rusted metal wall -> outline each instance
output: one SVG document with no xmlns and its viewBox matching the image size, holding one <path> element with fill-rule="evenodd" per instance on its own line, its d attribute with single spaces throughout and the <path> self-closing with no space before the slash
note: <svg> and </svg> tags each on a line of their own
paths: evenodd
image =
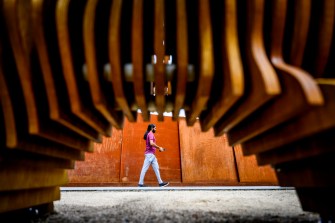
<svg viewBox="0 0 335 223">
<path fill-rule="evenodd" d="M 274 171 L 269 165 L 263 166 L 259 166 L 257 165 L 257 161 L 255 155 L 247 156 L 243 156 L 242 148 L 239 144 L 238 146 L 234 146 L 236 160 L 238 169 L 239 177 L 240 182 L 245 183 L 263 183 L 269 185 L 273 185 L 271 184 L 277 185 L 278 181 Z"/>
<path fill-rule="evenodd" d="M 156 115 L 151 115 L 151 122 L 143 122 L 141 115 L 139 113 L 136 124 L 125 121 L 123 130 L 119 130 L 113 129 L 112 137 L 108 138 L 103 137 L 103 144 L 95 144 L 94 154 L 86 154 L 85 162 L 76 162 L 76 166 L 74 170 L 69 170 L 69 185 L 137 185 L 144 159 L 145 143 L 143 136 L 147 128 L 148 124 L 153 123 L 157 125 L 157 131 L 155 135 L 158 145 L 167 149 L 166 152 L 157 152 L 156 155 L 158 159 L 162 179 L 177 184 L 194 185 L 204 185 L 208 184 L 225 185 L 277 185 L 277 180 L 274 171 L 268 166 L 258 168 L 255 157 L 244 157 L 241 148 L 237 147 L 233 148 L 228 145 L 226 136 L 214 137 L 213 131 L 201 132 L 200 127 L 198 123 L 191 127 L 187 126 L 185 120 L 181 118 L 179 122 L 172 121 L 172 117 L 164 117 L 164 122 L 158 122 Z M 145 183 L 151 185 L 156 185 L 157 181 L 156 176 L 150 166 L 145 178 Z"/>
<path fill-rule="evenodd" d="M 112 131 L 112 137 L 103 137 L 103 143 L 94 143 L 94 153 L 86 153 L 85 157 L 85 161 L 77 161 L 75 164 L 75 170 L 68 170 L 69 183 L 76 184 L 82 184 L 86 185 L 95 184 L 108 184 L 112 182 L 119 182 L 120 174 L 121 149 L 122 141 L 122 137 L 123 131 L 114 129 Z"/>
<path fill-rule="evenodd" d="M 184 183 L 198 183 L 203 182 L 225 184 L 223 183 L 237 184 L 238 180 L 232 147 L 229 147 L 225 136 L 219 137 L 214 137 L 214 133 L 212 129 L 207 132 L 201 132 L 200 125 L 198 122 L 192 127 L 188 127 L 185 120 L 183 119 L 179 121 L 180 139 L 180 145 L 182 164 L 182 175 Z"/>
</svg>

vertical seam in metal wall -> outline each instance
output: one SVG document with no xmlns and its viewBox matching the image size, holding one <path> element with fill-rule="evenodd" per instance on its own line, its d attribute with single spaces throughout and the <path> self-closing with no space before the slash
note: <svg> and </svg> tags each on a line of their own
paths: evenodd
<svg viewBox="0 0 335 223">
<path fill-rule="evenodd" d="M 119 156 L 120 162 L 120 167 L 118 173 L 119 171 L 119 183 L 123 183 L 121 178 L 122 164 L 123 147 L 124 146 L 123 143 L 123 137 L 124 129 L 125 129 L 123 125 L 121 136 L 120 139 L 121 137 L 121 145 L 120 158 Z"/>
<path fill-rule="evenodd" d="M 236 171 L 237 182 L 240 183 L 240 180 L 238 168 L 236 157 L 235 150 L 234 146 L 232 147 L 234 159 L 235 172 Z"/>
<path fill-rule="evenodd" d="M 182 156 L 181 152 L 180 139 L 180 123 L 178 118 L 177 122 L 178 138 L 178 147 L 179 151 L 180 165 L 180 182 L 183 183 L 183 179 L 182 164 Z"/>
</svg>

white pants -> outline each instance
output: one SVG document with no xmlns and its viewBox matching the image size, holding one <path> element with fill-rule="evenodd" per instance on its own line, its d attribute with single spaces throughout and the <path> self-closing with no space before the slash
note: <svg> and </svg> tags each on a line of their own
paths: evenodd
<svg viewBox="0 0 335 223">
<path fill-rule="evenodd" d="M 145 158 L 143 166 L 141 172 L 139 182 L 139 184 L 143 184 L 144 182 L 144 178 L 147 171 L 150 165 L 152 165 L 154 171 L 156 175 L 157 179 L 159 183 L 159 184 L 164 182 L 161 179 L 160 175 L 158 162 L 156 156 L 153 154 L 145 154 Z"/>
</svg>

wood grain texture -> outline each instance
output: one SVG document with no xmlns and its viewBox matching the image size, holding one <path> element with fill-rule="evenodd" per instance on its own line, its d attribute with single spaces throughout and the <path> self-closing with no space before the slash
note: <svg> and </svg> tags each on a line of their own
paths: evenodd
<svg viewBox="0 0 335 223">
<path fill-rule="evenodd" d="M 300 67 L 302 64 L 304 54 L 307 40 L 307 38 L 309 27 L 311 12 L 312 1 L 310 0 L 299 0 L 294 2 L 294 13 L 293 28 L 293 32 L 292 36 L 291 43 L 290 55 L 289 64 Z"/>
<path fill-rule="evenodd" d="M 181 170 L 179 145 L 178 128 L 177 122 L 173 122 L 171 117 L 164 117 L 164 122 L 158 122 L 158 115 L 151 115 L 151 119 L 150 122 L 143 122 L 139 115 L 137 123 L 132 123 L 126 122 L 123 132 L 122 154 L 121 165 L 121 179 L 125 177 L 124 182 L 132 182 L 137 184 L 144 161 L 145 143 L 143 136 L 147 129 L 148 124 L 153 123 L 157 126 L 157 130 L 155 134 L 156 144 L 166 149 L 165 153 L 156 151 L 156 155 L 159 164 L 161 177 L 163 181 L 176 182 L 176 183 L 181 182 Z M 150 166 L 145 177 L 145 182 L 153 185 L 157 185 L 157 179 L 152 168 Z M 128 173 L 128 176 L 125 174 Z"/>
<path fill-rule="evenodd" d="M 211 91 L 216 95 L 211 95 L 214 97 L 218 94 L 220 95 L 219 99 L 212 105 L 208 105 L 210 108 L 208 112 L 205 111 L 200 117 L 200 120 L 202 131 L 207 131 L 216 124 L 216 123 L 242 96 L 245 90 L 244 85 L 244 75 L 240 52 L 237 30 L 237 2 L 233 0 L 229 1 L 227 0 L 224 4 L 223 21 L 220 29 L 222 45 L 214 46 L 222 49 L 222 68 L 223 72 L 219 73 L 218 69 L 215 70 L 216 75 L 222 75 L 222 84 L 221 91 Z M 222 11 L 219 15 L 222 17 Z M 221 64 L 220 62 L 214 65 Z"/>
<path fill-rule="evenodd" d="M 9 166 L 25 166 L 29 167 L 51 169 L 51 168 L 66 169 L 73 169 L 74 167 L 74 160 L 59 158 L 52 157 L 44 155 L 40 155 L 35 153 L 25 152 L 21 150 L 6 149 L 2 149 L 0 152 L 0 166 L 4 167 Z"/>
<path fill-rule="evenodd" d="M 154 71 L 155 89 L 156 93 L 155 97 L 156 109 L 158 113 L 158 120 L 162 122 L 164 118 L 163 113 L 165 110 L 166 103 L 165 92 L 166 77 L 165 72 L 165 64 L 163 63 L 165 54 L 165 47 L 164 43 L 165 37 L 165 27 L 164 29 L 165 11 L 164 7 L 165 1 L 163 0 L 157 0 L 153 1 L 154 5 L 154 33 L 153 31 L 154 38 L 153 42 L 154 48 L 154 54 L 156 57 L 156 64 L 154 64 Z"/>
<path fill-rule="evenodd" d="M 6 139 L 3 139 L 3 141 L 7 147 L 15 147 L 18 143 L 17 131 L 16 127 L 14 110 L 12 102 L 10 98 L 9 92 L 5 78 L 4 74 L 3 65 L 3 60 L 2 43 L 0 46 L 0 92 L 2 112 L 4 117 L 4 124 L 5 134 Z"/>
<path fill-rule="evenodd" d="M 111 108 L 111 102 L 107 100 L 103 92 L 103 89 L 101 85 L 101 77 L 103 74 L 102 68 L 97 67 L 102 65 L 97 61 L 99 57 L 97 56 L 96 41 L 102 41 L 100 40 L 95 40 L 98 36 L 96 25 L 103 25 L 98 23 L 99 22 L 98 17 L 96 14 L 99 13 L 98 9 L 98 5 L 99 1 L 95 0 L 88 1 L 86 6 L 85 11 L 83 22 L 83 38 L 84 42 L 85 56 L 87 68 L 87 77 L 94 106 L 112 125 L 118 129 L 121 129 L 124 121 L 123 113 L 119 111 L 115 111 L 115 108 Z"/>
<path fill-rule="evenodd" d="M 47 187 L 49 188 L 30 189 L 24 190 L 20 190 L 3 193 L 0 192 L 0 197 L 2 202 L 0 204 L 0 213 L 2 213 L 23 208 L 28 208 L 30 207 L 55 201 L 56 200 L 60 200 L 60 191 L 59 187 Z"/>
<path fill-rule="evenodd" d="M 281 93 L 281 86 L 277 75 L 266 54 L 263 35 L 264 11 L 265 2 L 261 0 L 255 1 L 247 1 L 247 21 L 241 21 L 246 23 L 246 32 L 243 36 L 246 40 L 245 49 L 241 49 L 245 54 L 244 59 L 248 69 L 245 69 L 246 81 L 245 86 L 249 90 L 245 92 L 246 97 L 240 100 L 240 101 L 233 110 L 233 111 L 224 116 L 215 124 L 214 128 L 216 136 L 221 135 L 227 132 L 267 102 Z"/>
<path fill-rule="evenodd" d="M 210 96 L 211 87 L 214 74 L 214 59 L 212 33 L 212 28 L 210 20 L 210 6 L 208 1 L 198 1 L 198 18 L 197 20 L 199 27 L 198 33 L 195 34 L 199 36 L 199 49 L 198 55 L 199 71 L 195 95 L 191 105 L 190 111 L 186 112 L 186 118 L 188 126 L 192 126 L 200 115 L 202 111 L 205 107 Z M 189 39 L 193 35 L 190 33 Z"/>
<path fill-rule="evenodd" d="M 177 120 L 179 116 L 180 110 L 183 106 L 185 100 L 186 94 L 186 87 L 188 72 L 187 67 L 188 69 L 188 34 L 187 25 L 186 4 L 186 0 L 176 0 L 176 34 L 177 60 L 176 62 L 177 66 L 177 81 L 176 88 L 174 105 L 173 112 L 173 120 Z"/>
<path fill-rule="evenodd" d="M 109 29 L 108 43 L 109 53 L 109 58 L 111 66 L 111 78 L 114 92 L 114 96 L 116 101 L 129 121 L 134 122 L 136 121 L 136 117 L 137 115 L 136 111 L 131 111 L 130 104 L 127 100 L 125 91 L 124 86 L 124 77 L 122 59 L 121 51 L 122 49 L 121 28 L 122 23 L 121 19 L 122 7 L 122 0 L 114 0 L 112 3 L 109 24 L 110 22 Z"/>
<path fill-rule="evenodd" d="M 290 162 L 295 161 L 293 162 L 299 161 L 305 159 L 310 159 L 324 154 L 329 155 L 334 151 L 332 146 L 335 140 L 333 136 L 335 130 L 333 128 L 310 136 L 296 141 L 292 143 L 288 143 L 281 147 L 275 148 L 271 150 L 263 152 L 257 154 L 257 159 L 259 163 L 263 165 L 266 164 L 278 165 L 278 164 Z"/>
<path fill-rule="evenodd" d="M 33 92 L 32 85 L 31 69 L 29 61 L 27 59 L 31 49 L 31 35 L 25 36 L 27 29 L 31 29 L 31 24 L 29 16 L 30 8 L 28 2 L 9 1 L 4 3 L 3 7 L 5 12 L 4 14 L 6 25 L 7 27 L 11 27 L 8 34 L 14 57 L 17 64 L 17 71 L 19 76 L 23 91 L 24 100 L 28 106 L 26 108 L 29 122 L 29 132 L 35 133 L 39 131 L 39 124 L 37 112 L 37 107 Z M 25 9 L 25 13 L 21 12 Z M 27 16 L 24 18 L 21 16 Z"/>
<path fill-rule="evenodd" d="M 135 98 L 138 106 L 141 111 L 142 117 L 144 121 L 150 121 L 150 114 L 147 107 L 147 100 L 144 89 L 145 83 L 144 69 L 143 65 L 144 61 L 144 52 L 143 50 L 144 46 L 144 42 L 143 37 L 144 39 L 143 28 L 144 30 L 143 21 L 143 0 L 134 0 L 133 5 L 132 31 L 131 41 L 132 47 L 132 52 L 133 74 L 133 78 Z"/>
<path fill-rule="evenodd" d="M 313 75 L 314 73 L 316 77 L 323 77 L 327 62 L 328 62 L 329 58 L 332 41 L 334 35 L 335 27 L 335 1 L 331 0 L 323 0 L 323 4 L 320 21 L 319 24 L 318 37 L 318 41 L 317 45 L 318 45 L 317 51 L 315 57 L 315 61 L 314 70 Z"/>
<path fill-rule="evenodd" d="M 226 136 L 223 136 L 214 138 L 214 132 L 211 130 L 205 133 L 201 133 L 200 125 L 197 121 L 194 126 L 188 128 L 186 121 L 180 118 L 179 123 L 179 130 L 182 173 L 182 179 L 183 183 L 205 183 L 214 182 L 223 185 L 226 183 L 238 183 L 238 178 L 235 166 L 235 162 L 232 148 L 228 144 Z"/>
<path fill-rule="evenodd" d="M 309 111 L 295 119 L 289 122 L 279 126 L 265 133 L 254 139 L 249 141 L 242 144 L 245 154 L 250 154 L 265 151 L 284 146 L 285 145 L 323 131 L 333 128 L 335 124 L 334 120 L 331 118 L 334 110 L 335 109 L 335 105 L 332 99 L 332 95 L 334 94 L 334 82 L 328 79 L 326 80 L 320 81 L 320 87 L 325 100 L 325 105 L 321 107 L 315 108 Z"/>
<path fill-rule="evenodd" d="M 24 101 L 22 92 L 18 86 L 19 77 L 15 68 L 14 67 L 14 56 L 10 53 L 9 44 L 3 44 L 6 42 L 1 42 L 1 54 L 0 58 L 1 60 L 0 64 L 2 65 L 0 71 L 1 86 L 0 93 L 5 126 L 6 148 L 23 150 L 65 159 L 82 159 L 84 154 L 79 150 L 60 143 L 61 138 L 55 139 L 53 133 L 51 136 L 54 140 L 50 140 L 46 139 L 51 135 L 46 136 L 45 131 L 42 135 L 40 131 L 38 134 L 30 134 L 28 131 L 29 127 L 25 107 L 26 106 L 20 102 Z M 6 53 L 6 57 L 2 56 Z"/>
<path fill-rule="evenodd" d="M 21 166 L 13 165 L 7 165 L 9 166 L 2 167 L 0 171 L 0 175 L 1 179 L 7 179 L 1 181 L 0 191 L 17 190 L 39 188 L 57 186 L 63 185 L 67 183 L 67 175 L 66 170 L 62 169 L 50 169 L 30 167 Z"/>
<path fill-rule="evenodd" d="M 84 63 L 84 55 L 82 51 L 83 43 L 82 38 L 82 21 L 75 18 L 82 17 L 84 12 L 83 2 L 76 2 L 69 0 L 62 0 L 57 2 L 56 11 L 56 21 L 58 42 L 63 72 L 71 107 L 71 111 L 97 131 L 109 137 L 111 130 L 111 126 L 104 117 L 103 117 L 97 112 L 92 104 L 91 98 L 89 92 L 89 87 L 82 73 L 82 67 Z M 76 16 L 69 16 L 70 12 L 76 13 Z M 85 94 L 87 97 L 84 99 Z"/>
<path fill-rule="evenodd" d="M 52 34 L 55 33 L 55 19 L 54 15 L 56 4 L 52 4 L 52 2 L 48 0 L 37 0 L 32 2 L 32 15 L 34 47 L 36 47 L 43 80 L 44 82 L 45 88 L 49 109 L 49 117 L 53 120 L 86 138 L 96 141 L 96 142 L 101 141 L 101 138 L 97 131 L 96 131 L 85 123 L 73 115 L 70 110 L 70 105 L 64 96 L 67 92 L 62 85 L 66 85 L 59 74 L 62 72 L 60 68 L 62 64 L 58 63 L 59 59 L 56 36 Z"/>
<path fill-rule="evenodd" d="M 282 93 L 262 107 L 255 113 L 251 115 L 244 120 L 237 126 L 230 130 L 228 134 L 229 142 L 232 145 L 244 142 L 251 139 L 264 132 L 291 119 L 316 106 L 322 106 L 324 102 L 322 94 L 317 84 L 311 75 L 299 68 L 289 65 L 285 62 L 282 54 L 283 48 L 283 41 L 286 15 L 287 5 L 287 1 L 273 1 L 273 14 L 271 30 L 271 48 L 270 55 L 271 61 L 276 69 L 282 88 Z"/>
<path fill-rule="evenodd" d="M 310 20 L 309 30 L 307 42 L 302 67 L 304 69 L 310 73 L 316 78 L 321 78 L 325 76 L 331 77 L 331 75 L 325 73 L 327 64 L 331 58 L 331 52 L 334 33 L 334 19 L 335 13 L 334 1 L 323 0 L 321 1 L 312 1 L 312 10 Z"/>
<path fill-rule="evenodd" d="M 38 81 L 41 79 L 38 61 L 34 59 L 35 54 L 32 48 L 32 33 L 31 35 L 26 34 L 27 29 L 31 29 L 31 17 L 28 16 L 32 11 L 30 6 L 21 1 L 18 2 L 14 1 L 5 4 L 8 13 L 5 15 L 6 25 L 12 27 L 12 30 L 9 34 L 9 38 L 13 51 L 15 61 L 18 66 L 17 74 L 18 76 L 19 82 L 15 81 L 13 73 L 4 73 L 11 82 L 18 87 L 22 87 L 22 92 L 24 100 L 20 109 L 26 110 L 28 115 L 28 130 L 29 134 L 36 135 L 67 146 L 76 149 L 89 151 L 92 147 L 91 142 L 65 127 L 51 120 L 48 115 L 44 96 L 44 84 Z M 15 94 L 13 88 L 8 88 L 13 92 L 10 94 Z M 41 90 L 37 93 L 36 88 Z M 27 16 L 27 18 L 22 18 L 22 16 Z"/>
<path fill-rule="evenodd" d="M 236 160 L 239 177 L 240 182 L 256 183 L 265 183 L 270 185 L 274 185 L 278 184 L 278 182 L 275 171 L 269 165 L 265 166 L 259 166 L 255 155 L 251 156 L 244 156 L 240 145 L 236 145 L 233 149 L 234 149 Z"/>
</svg>

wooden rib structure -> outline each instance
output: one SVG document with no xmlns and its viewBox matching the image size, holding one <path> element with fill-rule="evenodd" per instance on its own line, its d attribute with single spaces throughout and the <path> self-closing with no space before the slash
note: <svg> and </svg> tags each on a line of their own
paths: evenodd
<svg viewBox="0 0 335 223">
<path fill-rule="evenodd" d="M 304 210 L 317 212 L 327 219 L 335 215 L 334 192 L 335 188 L 333 166 L 334 156 L 335 104 L 335 0 L 303 1 L 271 0 L 175 1 L 153 0 L 111 0 L 107 1 L 89 0 L 76 1 L 72 0 L 1 0 L 0 37 L 0 199 L 0 213 L 36 206 L 49 204 L 60 198 L 59 187 L 67 182 L 66 169 L 73 168 L 75 160 L 84 160 L 85 152 L 92 152 L 94 142 L 101 142 L 101 135 L 110 136 L 113 128 L 122 129 L 125 117 L 131 122 L 136 122 L 138 108 L 142 111 L 143 120 L 150 121 L 150 112 L 158 112 L 158 120 L 163 121 L 163 112 L 173 112 L 173 120 L 177 121 L 181 109 L 185 109 L 187 125 L 192 125 L 199 119 L 203 132 L 213 128 L 216 135 L 227 134 L 230 145 L 241 145 L 244 155 L 256 154 L 259 165 L 271 164 L 275 168 L 280 185 L 295 187 Z"/>
</svg>

